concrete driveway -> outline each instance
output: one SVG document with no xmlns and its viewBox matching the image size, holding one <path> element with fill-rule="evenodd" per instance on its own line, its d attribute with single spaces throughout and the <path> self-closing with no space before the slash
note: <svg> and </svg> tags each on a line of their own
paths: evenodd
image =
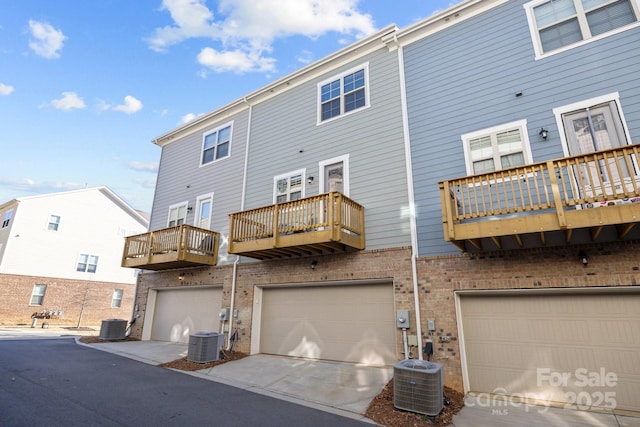
<svg viewBox="0 0 640 427">
<path fill-rule="evenodd" d="M 369 404 L 391 379 L 393 375 L 393 367 L 377 367 L 346 363 L 293 358 L 260 354 L 247 357 L 211 368 L 186 373 L 265 395 L 350 417 L 361 419 Z M 95 344 L 89 345 L 95 348 L 147 363 L 156 365 L 185 357 L 187 353 L 187 344 L 155 341 L 125 341 Z"/>
</svg>

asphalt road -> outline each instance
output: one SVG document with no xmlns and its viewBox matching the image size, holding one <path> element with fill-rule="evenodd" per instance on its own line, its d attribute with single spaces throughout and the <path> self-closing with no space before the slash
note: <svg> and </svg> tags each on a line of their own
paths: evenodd
<svg viewBox="0 0 640 427">
<path fill-rule="evenodd" d="M 0 426 L 225 426 L 322 426 L 370 426 L 371 424 L 294 404 L 182 373 L 146 364 L 76 344 L 73 338 L 68 339 L 0 340 Z"/>
</svg>

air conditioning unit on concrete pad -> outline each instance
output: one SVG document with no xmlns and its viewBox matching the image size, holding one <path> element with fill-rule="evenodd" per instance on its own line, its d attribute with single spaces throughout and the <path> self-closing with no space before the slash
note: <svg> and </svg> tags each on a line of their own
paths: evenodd
<svg viewBox="0 0 640 427">
<path fill-rule="evenodd" d="M 223 343 L 223 335 L 216 332 L 205 332 L 203 331 L 190 335 L 189 339 L 189 343 L 187 356 L 187 360 L 198 363 L 204 363 L 219 360 L 220 353 Z"/>
<path fill-rule="evenodd" d="M 410 359 L 406 359 L 399 362 L 394 365 L 394 380 L 393 384 L 394 392 L 394 405 L 396 408 L 426 415 L 433 417 L 437 416 L 443 408 L 444 402 L 444 372 L 441 364 L 420 360 Z"/>
</svg>

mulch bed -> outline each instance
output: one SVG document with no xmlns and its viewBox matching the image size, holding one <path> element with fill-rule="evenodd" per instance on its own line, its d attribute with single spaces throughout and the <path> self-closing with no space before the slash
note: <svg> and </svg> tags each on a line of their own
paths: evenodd
<svg viewBox="0 0 640 427">
<path fill-rule="evenodd" d="M 103 339 L 98 336 L 83 336 L 78 340 L 81 342 L 86 344 L 105 343 L 115 342 L 132 341 L 140 341 L 139 339 L 130 337 L 126 337 L 125 339 L 121 340 L 107 340 Z"/>
<path fill-rule="evenodd" d="M 204 363 L 200 363 L 189 361 L 186 357 L 169 362 L 158 365 L 158 366 L 186 371 L 195 371 L 210 368 L 228 362 L 242 359 L 248 355 L 246 353 L 238 352 L 228 352 L 222 351 L 220 360 Z"/>
<path fill-rule="evenodd" d="M 444 386 L 445 404 L 443 409 L 433 422 L 425 415 L 399 410 L 394 407 L 393 378 L 378 395 L 373 399 L 364 415 L 368 418 L 386 427 L 427 427 L 436 426 L 443 427 L 451 424 L 453 416 L 461 410 L 464 405 L 464 394 Z"/>
</svg>

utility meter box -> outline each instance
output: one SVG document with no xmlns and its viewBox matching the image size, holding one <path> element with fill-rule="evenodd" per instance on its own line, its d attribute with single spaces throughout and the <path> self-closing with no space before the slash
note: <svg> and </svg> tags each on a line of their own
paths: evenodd
<svg viewBox="0 0 640 427">
<path fill-rule="evenodd" d="M 219 313 L 219 317 L 221 321 L 225 321 L 229 320 L 229 308 L 222 308 Z"/>
<path fill-rule="evenodd" d="M 396 313 L 396 326 L 399 328 L 408 329 L 410 326 L 409 312 L 406 310 L 398 310 Z"/>
</svg>

